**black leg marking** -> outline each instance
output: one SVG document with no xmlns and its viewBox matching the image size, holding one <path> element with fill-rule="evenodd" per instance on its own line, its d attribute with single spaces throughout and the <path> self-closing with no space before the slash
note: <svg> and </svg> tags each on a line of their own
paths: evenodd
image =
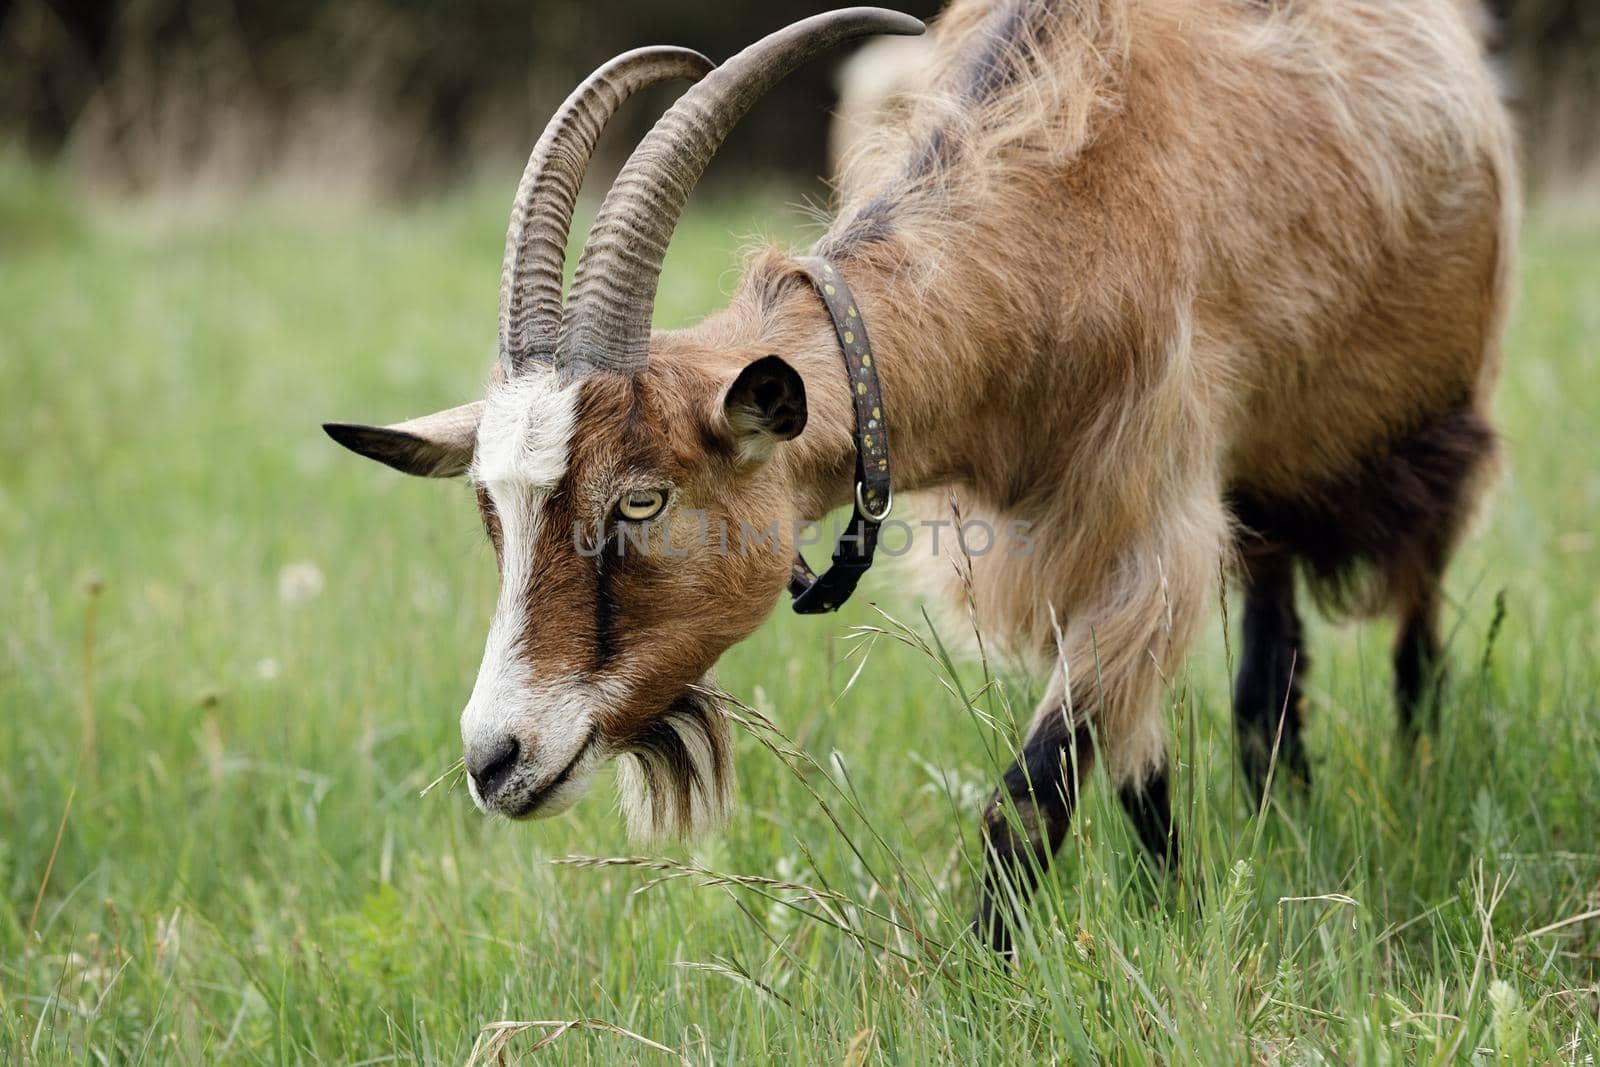
<svg viewBox="0 0 1600 1067">
<path fill-rule="evenodd" d="M 1277 776 L 1309 782 L 1310 774 L 1301 734 L 1303 696 L 1299 684 L 1307 665 L 1302 648 L 1301 624 L 1295 605 L 1294 570 L 1288 556 L 1252 560 L 1248 569 L 1243 628 L 1243 648 L 1235 686 L 1234 703 L 1235 724 L 1242 767 L 1258 799 L 1264 794 L 1275 743 L 1277 747 Z"/>
<path fill-rule="evenodd" d="M 1138 837 L 1148 854 L 1160 867 L 1167 868 L 1176 866 L 1178 859 L 1178 841 L 1173 823 L 1170 804 L 1168 771 L 1164 768 L 1144 783 L 1143 787 L 1126 786 L 1119 793 L 1120 802 L 1132 821 Z"/>
<path fill-rule="evenodd" d="M 982 831 L 985 848 L 985 867 L 978 906 L 973 922 L 974 932 L 997 952 L 1008 955 L 1012 950 L 1010 922 L 1015 906 L 1027 900 L 1037 887 L 1040 873 L 1047 869 L 1069 826 L 1081 777 L 1087 774 L 1092 763 L 1092 739 L 1085 725 L 1071 726 L 1059 711 L 1036 722 L 1018 758 L 1003 775 L 1002 785 L 984 809 Z"/>
<path fill-rule="evenodd" d="M 1418 607 L 1402 618 L 1394 649 L 1394 684 L 1402 737 L 1409 742 L 1414 740 L 1422 729 L 1435 729 L 1438 724 L 1442 650 L 1437 631 L 1436 614 L 1436 599 L 1430 596 Z"/>
<path fill-rule="evenodd" d="M 1245 532 L 1244 550 L 1248 559 L 1260 545 L 1264 556 L 1293 558 L 1319 604 L 1334 611 L 1377 608 L 1388 598 L 1403 609 L 1415 602 L 1415 595 L 1435 585 L 1471 496 L 1476 492 L 1476 474 L 1495 452 L 1494 434 L 1467 398 L 1462 402 L 1392 438 L 1343 474 L 1301 487 L 1294 496 L 1267 495 L 1242 486 L 1229 489 L 1230 506 Z"/>
<path fill-rule="evenodd" d="M 1326 609 L 1370 611 L 1385 605 L 1398 614 L 1399 628 L 1394 652 L 1395 686 L 1402 735 L 1408 739 L 1437 719 L 1441 648 L 1436 627 L 1439 583 L 1472 500 L 1480 491 L 1479 474 L 1496 452 L 1495 435 L 1469 396 L 1383 442 L 1345 473 L 1303 486 L 1291 497 L 1236 486 L 1229 489 L 1229 503 L 1242 529 L 1241 546 L 1249 564 L 1245 652 L 1235 697 L 1241 750 L 1253 780 L 1262 777 L 1273 731 L 1254 722 L 1269 715 L 1275 725 L 1284 693 L 1299 701 L 1291 680 L 1285 684 L 1284 651 L 1299 645 L 1289 561 L 1291 557 L 1312 594 Z M 1303 769 L 1298 717 L 1291 705 L 1286 723 L 1279 771 Z M 1273 639 L 1273 631 L 1291 632 L 1293 638 Z M 1294 673 L 1305 673 L 1303 654 Z"/>
</svg>

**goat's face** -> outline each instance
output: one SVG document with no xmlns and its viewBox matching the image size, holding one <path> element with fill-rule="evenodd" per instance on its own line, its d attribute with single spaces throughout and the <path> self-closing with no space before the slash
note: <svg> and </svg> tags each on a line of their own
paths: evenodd
<svg viewBox="0 0 1600 1067">
<path fill-rule="evenodd" d="M 470 791 L 480 808 L 516 819 L 559 814 L 584 794 L 601 765 L 617 755 L 625 810 L 635 834 L 689 833 L 719 821 L 728 804 L 731 777 L 726 722 L 701 682 L 722 652 L 758 627 L 786 583 L 792 550 L 790 495 L 772 454 L 777 443 L 801 432 L 806 412 L 802 381 L 783 360 L 769 355 L 720 380 L 658 360 L 642 375 L 594 374 L 564 384 L 556 373 L 539 368 L 492 384 L 472 430 L 471 408 L 443 414 L 454 428 L 451 437 L 434 434 L 427 418 L 389 429 L 338 427 L 335 436 L 364 454 L 414 473 L 464 473 L 471 483 L 500 569 L 501 587 L 475 686 L 460 720 Z"/>
<path fill-rule="evenodd" d="M 921 34 L 921 22 L 887 10 L 850 8 L 808 18 L 767 36 L 719 66 L 684 48 L 649 48 L 627 51 L 598 68 L 566 98 L 533 148 L 513 203 L 502 264 L 499 327 L 500 376 L 484 401 L 389 428 L 329 425 L 332 437 L 358 452 L 414 474 L 469 476 L 499 561 L 502 587 L 477 681 L 461 721 L 472 796 L 483 809 L 516 818 L 555 814 L 574 804 L 607 758 L 624 755 L 624 805 L 636 832 L 689 831 L 718 819 L 729 797 L 728 743 L 721 713 L 697 685 L 724 649 L 759 625 L 789 575 L 791 498 L 772 455 L 777 443 L 800 434 L 807 416 L 802 380 L 783 359 L 754 352 L 655 353 L 656 346 L 692 343 L 651 337 L 653 305 L 665 253 L 690 191 L 722 140 L 759 95 L 805 60 L 845 41 L 879 33 Z M 577 194 L 600 131 L 621 102 L 638 89 L 677 79 L 695 81 L 635 150 L 601 205 L 564 299 L 563 265 Z"/>
</svg>

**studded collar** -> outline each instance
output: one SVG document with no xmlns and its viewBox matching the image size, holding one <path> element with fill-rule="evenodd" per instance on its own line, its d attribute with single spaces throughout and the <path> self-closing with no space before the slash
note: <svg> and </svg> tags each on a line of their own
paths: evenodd
<svg viewBox="0 0 1600 1067">
<path fill-rule="evenodd" d="M 855 479 L 853 512 L 847 529 L 840 535 L 829 568 L 819 577 L 797 552 L 788 586 L 794 611 L 803 615 L 834 611 L 847 600 L 872 562 L 880 528 L 892 506 L 886 422 L 881 387 L 865 323 L 843 276 L 834 265 L 821 257 L 804 257 L 796 260 L 811 282 L 831 318 L 848 377 L 855 418 Z"/>
</svg>

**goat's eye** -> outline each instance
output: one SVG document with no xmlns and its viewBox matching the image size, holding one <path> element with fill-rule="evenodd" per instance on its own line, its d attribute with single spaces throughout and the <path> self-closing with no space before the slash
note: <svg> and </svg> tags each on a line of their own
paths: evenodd
<svg viewBox="0 0 1600 1067">
<path fill-rule="evenodd" d="M 664 509 L 668 496 L 664 490 L 640 490 L 627 493 L 618 502 L 618 512 L 623 519 L 638 522 L 646 521 L 654 518 Z"/>
</svg>

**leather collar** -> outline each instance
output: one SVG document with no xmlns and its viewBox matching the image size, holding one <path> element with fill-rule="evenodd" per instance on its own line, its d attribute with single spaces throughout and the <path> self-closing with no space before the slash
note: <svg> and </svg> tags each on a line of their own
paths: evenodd
<svg viewBox="0 0 1600 1067">
<path fill-rule="evenodd" d="M 850 387 L 855 417 L 855 485 L 852 515 L 847 529 L 839 536 L 829 568 L 818 577 L 797 552 L 788 586 L 795 613 L 810 614 L 834 611 L 846 601 L 872 563 L 880 527 L 892 508 L 886 419 L 880 383 L 864 320 L 839 269 L 821 257 L 802 257 L 796 261 L 812 283 L 833 322 Z"/>
</svg>

